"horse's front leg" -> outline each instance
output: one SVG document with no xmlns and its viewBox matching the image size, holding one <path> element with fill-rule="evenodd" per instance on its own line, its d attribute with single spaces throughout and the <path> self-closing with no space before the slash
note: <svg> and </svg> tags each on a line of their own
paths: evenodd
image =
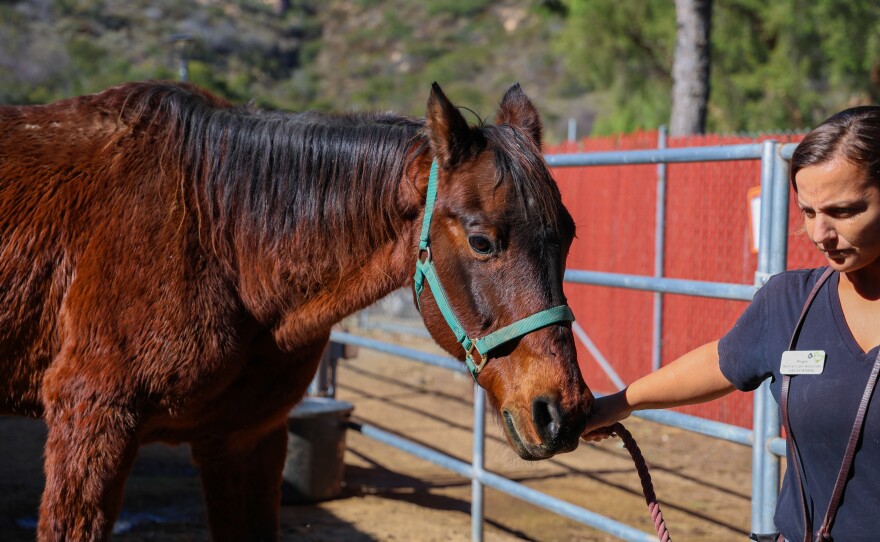
<svg viewBox="0 0 880 542">
<path fill-rule="evenodd" d="M 62 398 L 47 404 L 46 417 L 48 436 L 45 451 L 45 465 L 46 483 L 41 502 L 37 539 L 43 542 L 56 541 L 99 541 L 108 539 L 122 503 L 125 479 L 134 461 L 138 446 L 135 437 L 136 415 L 126 408 L 103 403 L 92 394 L 80 390 L 76 399 Z"/>
<path fill-rule="evenodd" d="M 274 541 L 278 539 L 282 472 L 287 450 L 287 428 L 282 424 L 259 437 L 231 436 L 220 441 L 213 439 L 209 442 L 192 442 L 194 462 L 199 466 L 207 505 L 209 523 L 214 541 Z"/>
</svg>

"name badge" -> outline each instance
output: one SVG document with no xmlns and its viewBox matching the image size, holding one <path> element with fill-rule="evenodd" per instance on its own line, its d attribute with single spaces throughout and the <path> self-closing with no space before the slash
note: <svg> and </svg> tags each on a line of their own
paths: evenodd
<svg viewBox="0 0 880 542">
<path fill-rule="evenodd" d="M 781 360 L 780 373 L 784 375 L 817 375 L 822 373 L 824 369 L 824 364 L 826 355 L 824 351 L 820 350 L 814 350 L 812 351 L 787 351 L 783 352 Z"/>
</svg>

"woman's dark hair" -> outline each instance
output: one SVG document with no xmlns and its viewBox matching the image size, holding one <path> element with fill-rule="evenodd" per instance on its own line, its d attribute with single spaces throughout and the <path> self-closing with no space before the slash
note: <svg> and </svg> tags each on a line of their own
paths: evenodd
<svg viewBox="0 0 880 542">
<path fill-rule="evenodd" d="M 800 170 L 806 167 L 826 163 L 840 156 L 865 171 L 871 181 L 880 184 L 880 106 L 873 105 L 850 108 L 833 115 L 809 133 L 797 147 L 792 155 L 790 171 L 790 179 L 793 189 L 797 191 L 795 177 Z"/>
</svg>

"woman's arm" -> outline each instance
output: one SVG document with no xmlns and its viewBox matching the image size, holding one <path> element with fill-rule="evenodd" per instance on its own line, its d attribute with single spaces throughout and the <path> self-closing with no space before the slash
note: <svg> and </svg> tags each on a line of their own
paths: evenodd
<svg viewBox="0 0 880 542">
<path fill-rule="evenodd" d="M 718 341 L 714 341 L 695 349 L 662 368 L 639 379 L 622 391 L 596 399 L 583 438 L 587 440 L 600 440 L 608 435 L 593 432 L 628 417 L 634 410 L 667 408 L 709 401 L 724 396 L 736 389 L 722 373 L 719 367 Z"/>
</svg>

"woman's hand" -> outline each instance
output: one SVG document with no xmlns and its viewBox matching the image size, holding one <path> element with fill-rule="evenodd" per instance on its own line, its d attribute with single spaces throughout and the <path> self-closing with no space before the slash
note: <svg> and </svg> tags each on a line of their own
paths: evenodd
<svg viewBox="0 0 880 542">
<path fill-rule="evenodd" d="M 637 380 L 623 390 L 613 394 L 597 398 L 590 413 L 586 427 L 580 438 L 589 441 L 599 441 L 610 436 L 610 432 L 602 429 L 627 418 L 634 410 L 664 408 L 668 408 L 704 402 L 724 396 L 735 389 L 722 373 L 719 366 L 717 341 L 713 341 L 695 349 L 656 371 L 652 372 Z"/>
<path fill-rule="evenodd" d="M 588 418 L 587 425 L 581 436 L 585 441 L 596 442 L 603 440 L 611 436 L 611 432 L 606 428 L 628 417 L 633 411 L 626 398 L 626 389 L 616 393 L 596 398 Z"/>
</svg>

